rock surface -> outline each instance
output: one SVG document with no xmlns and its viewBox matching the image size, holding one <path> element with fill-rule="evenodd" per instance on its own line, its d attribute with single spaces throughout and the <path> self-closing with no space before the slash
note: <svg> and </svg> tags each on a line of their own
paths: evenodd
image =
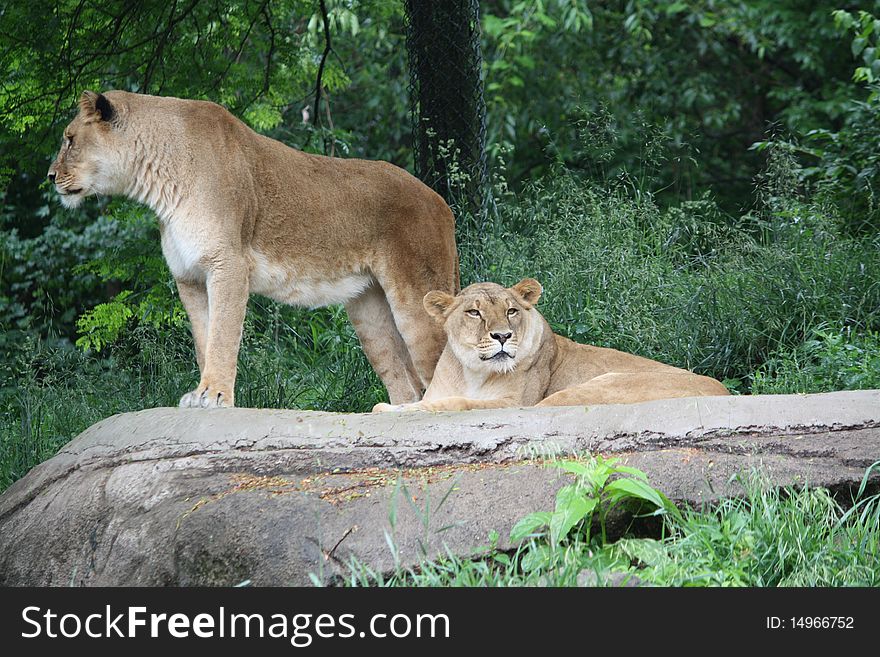
<svg viewBox="0 0 880 657">
<path fill-rule="evenodd" d="M 233 585 L 249 579 L 254 585 L 299 585 L 345 573 L 352 557 L 380 571 L 395 566 L 389 538 L 405 566 L 448 549 L 463 556 L 478 553 L 494 530 L 503 549 L 511 525 L 530 511 L 551 509 L 555 491 L 567 478 L 533 459 L 553 453 L 610 453 L 649 473 L 650 482 L 675 501 L 696 505 L 741 491 L 733 475 L 759 466 L 776 486 L 796 483 L 844 489 L 857 485 L 869 465 L 880 458 L 880 390 L 809 395 L 678 399 L 617 406 L 368 415 L 245 409 L 154 409 L 114 416 L 94 425 L 0 496 L 0 585 Z"/>
</svg>

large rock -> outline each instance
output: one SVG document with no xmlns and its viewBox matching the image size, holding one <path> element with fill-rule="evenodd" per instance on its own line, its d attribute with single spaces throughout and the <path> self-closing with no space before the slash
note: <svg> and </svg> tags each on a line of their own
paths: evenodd
<svg viewBox="0 0 880 657">
<path fill-rule="evenodd" d="M 869 465 L 880 457 L 880 390 L 803 396 L 726 397 L 669 400 L 618 406 L 367 415 L 248 409 L 184 410 L 162 408 L 114 416 L 94 425 L 0 496 L 0 583 L 14 585 L 229 585 L 248 580 L 258 585 L 308 584 L 310 572 L 322 580 L 344 572 L 352 556 L 378 570 L 391 570 L 397 558 L 404 566 L 448 549 L 463 556 L 476 553 L 498 532 L 501 548 L 513 523 L 528 512 L 551 508 L 554 494 L 566 477 L 534 460 L 549 453 L 613 453 L 649 473 L 651 483 L 675 500 L 696 505 L 741 491 L 733 476 L 759 465 L 774 484 L 804 483 L 841 489 L 857 485 Z"/>
</svg>

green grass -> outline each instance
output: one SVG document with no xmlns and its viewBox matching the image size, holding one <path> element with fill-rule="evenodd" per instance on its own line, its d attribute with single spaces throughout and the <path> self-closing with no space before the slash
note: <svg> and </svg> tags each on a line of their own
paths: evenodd
<svg viewBox="0 0 880 657">
<path fill-rule="evenodd" d="M 774 488 L 755 475 L 743 479 L 743 497 L 724 500 L 711 508 L 664 515 L 664 539 L 624 538 L 605 546 L 595 537 L 587 543 L 581 531 L 559 545 L 544 536 L 525 541 L 512 554 L 491 550 L 484 558 L 468 559 L 451 555 L 385 576 L 355 562 L 343 584 L 347 586 L 566 586 L 618 584 L 636 578 L 642 583 L 663 586 L 880 586 L 880 495 L 861 494 L 858 504 L 846 512 L 826 489 L 800 487 Z"/>
<path fill-rule="evenodd" d="M 880 389 L 880 333 L 869 331 L 862 334 L 855 333 L 850 329 L 815 327 L 806 341 L 796 347 L 781 351 L 773 355 L 754 373 L 751 394 L 812 393 L 830 390 L 861 389 Z"/>
</svg>

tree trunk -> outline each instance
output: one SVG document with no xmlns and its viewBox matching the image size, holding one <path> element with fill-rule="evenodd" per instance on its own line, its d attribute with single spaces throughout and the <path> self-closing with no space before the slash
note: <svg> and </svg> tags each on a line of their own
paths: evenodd
<svg viewBox="0 0 880 657">
<path fill-rule="evenodd" d="M 482 223 L 488 206 L 489 192 L 486 153 L 486 111 L 481 73 L 482 64 L 478 0 L 404 0 L 408 23 L 406 41 L 409 59 L 411 106 L 413 121 L 413 140 L 416 174 L 446 199 L 458 212 L 470 214 L 469 222 Z"/>
</svg>

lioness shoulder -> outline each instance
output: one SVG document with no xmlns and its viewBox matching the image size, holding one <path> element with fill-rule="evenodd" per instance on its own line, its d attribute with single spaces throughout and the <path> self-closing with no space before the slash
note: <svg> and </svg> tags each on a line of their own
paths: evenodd
<svg viewBox="0 0 880 657">
<path fill-rule="evenodd" d="M 425 310 L 443 327 L 447 340 L 432 381 L 422 401 L 403 405 L 377 404 L 373 411 L 406 410 L 461 410 L 515 406 L 558 406 L 640 402 L 661 398 L 728 395 L 727 389 L 716 380 L 645 358 L 611 349 L 576 343 L 555 333 L 535 306 L 543 291 L 537 280 L 526 278 L 509 289 L 490 282 L 470 285 L 456 296 L 440 291 L 432 291 L 424 297 Z"/>
</svg>

